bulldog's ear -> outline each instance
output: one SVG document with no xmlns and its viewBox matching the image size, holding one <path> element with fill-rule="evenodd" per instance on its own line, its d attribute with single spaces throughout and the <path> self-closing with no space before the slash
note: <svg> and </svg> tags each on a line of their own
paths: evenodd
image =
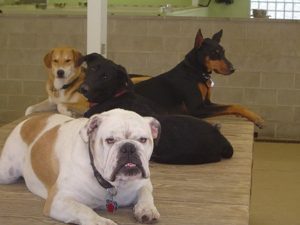
<svg viewBox="0 0 300 225">
<path fill-rule="evenodd" d="M 196 49 L 200 47 L 202 45 L 204 38 L 203 40 L 203 36 L 201 30 L 202 29 L 199 29 L 196 35 L 194 44 L 194 48 L 196 48 Z"/>
<path fill-rule="evenodd" d="M 213 35 L 212 40 L 217 41 L 215 42 L 220 43 L 223 31 L 222 28 L 221 30 Z"/>
<path fill-rule="evenodd" d="M 52 58 L 53 50 L 51 51 L 45 55 L 43 60 L 45 65 L 47 68 L 51 68 L 51 64 Z"/>
<path fill-rule="evenodd" d="M 89 140 L 89 138 L 93 132 L 97 130 L 101 123 L 101 118 L 100 120 L 99 116 L 95 115 L 96 116 L 92 116 L 85 125 L 80 131 L 80 136 L 85 143 L 87 143 Z"/>
<path fill-rule="evenodd" d="M 157 145 L 158 142 L 160 137 L 161 131 L 161 126 L 159 122 L 159 121 L 152 117 L 143 117 L 147 120 L 148 120 L 150 127 L 152 135 L 152 136 L 154 140 L 155 145 Z"/>
</svg>

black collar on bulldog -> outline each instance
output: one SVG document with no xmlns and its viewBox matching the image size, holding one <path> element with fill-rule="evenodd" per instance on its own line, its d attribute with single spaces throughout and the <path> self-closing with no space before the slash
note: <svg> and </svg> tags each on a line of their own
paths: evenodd
<svg viewBox="0 0 300 225">
<path fill-rule="evenodd" d="M 115 187 L 102 177 L 102 176 L 96 168 L 94 162 L 94 158 L 91 149 L 90 143 L 90 139 L 89 137 L 88 144 L 89 155 L 90 159 L 90 163 L 92 167 L 94 174 L 94 175 L 96 179 L 100 185 L 101 186 L 106 189 L 108 193 L 112 196 L 113 196 L 117 195 L 117 191 Z"/>
</svg>

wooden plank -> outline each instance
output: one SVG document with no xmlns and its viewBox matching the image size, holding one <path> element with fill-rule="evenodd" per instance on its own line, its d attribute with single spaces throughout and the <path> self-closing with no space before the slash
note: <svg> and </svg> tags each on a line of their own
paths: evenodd
<svg viewBox="0 0 300 225">
<path fill-rule="evenodd" d="M 252 124 L 243 120 L 232 119 L 226 117 L 222 118 L 218 118 L 208 121 L 222 124 L 221 130 L 233 145 L 234 149 L 234 155 L 232 159 L 226 160 L 216 163 L 200 165 L 169 165 L 154 163 L 150 164 L 151 175 L 154 188 L 154 195 L 156 204 L 161 216 L 160 225 L 172 225 L 176 224 L 191 225 L 248 225 L 249 217 L 249 208 L 251 181 L 252 157 L 253 136 L 254 128 Z M 43 200 L 29 192 L 26 187 L 22 179 L 17 184 L 7 185 L 0 185 L 0 224 L 6 225 L 15 224 L 13 225 L 25 224 L 38 225 L 47 224 L 51 225 L 56 224 L 63 224 L 42 215 Z M 109 214 L 99 210 L 99 214 L 111 219 L 123 225 L 135 225 L 137 224 L 132 214 L 132 208 L 119 209 L 116 214 Z M 5 126 L 0 128 L 0 146 L 1 150 L 5 139 L 17 122 Z"/>
</svg>

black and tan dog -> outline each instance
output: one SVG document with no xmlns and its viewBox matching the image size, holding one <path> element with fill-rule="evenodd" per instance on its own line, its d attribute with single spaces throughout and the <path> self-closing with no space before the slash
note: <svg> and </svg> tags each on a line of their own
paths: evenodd
<svg viewBox="0 0 300 225">
<path fill-rule="evenodd" d="M 104 58 L 98 54 L 94 53 L 86 56 L 81 60 L 87 62 L 86 78 L 81 87 L 81 91 L 89 101 L 93 102 L 93 106 L 85 114 L 86 118 L 95 114 L 115 108 L 119 108 L 134 111 L 144 116 L 153 116 L 161 123 L 161 135 L 158 144 L 154 149 L 152 160 L 156 162 L 178 164 L 196 164 L 214 162 L 220 161 L 223 158 L 229 158 L 233 155 L 233 150 L 231 145 L 225 137 L 220 133 L 219 129 L 212 125 L 199 119 L 190 116 L 176 115 L 161 115 L 159 110 L 152 102 L 133 92 L 133 85 L 126 71 L 122 66 L 118 65 L 111 61 Z"/>
<path fill-rule="evenodd" d="M 211 37 L 204 39 L 200 29 L 195 38 L 194 47 L 177 66 L 167 72 L 150 79 L 140 82 L 135 85 L 135 91 L 139 94 L 147 98 L 152 100 L 169 113 L 184 113 L 201 118 L 223 115 L 235 115 L 244 117 L 251 121 L 261 128 L 263 125 L 263 120 L 260 116 L 240 105 L 222 105 L 212 103 L 210 99 L 213 83 L 211 79 L 211 75 L 212 71 L 224 75 L 231 75 L 234 71 L 233 65 L 226 59 L 224 50 L 220 43 L 222 35 L 222 29 Z"/>
</svg>

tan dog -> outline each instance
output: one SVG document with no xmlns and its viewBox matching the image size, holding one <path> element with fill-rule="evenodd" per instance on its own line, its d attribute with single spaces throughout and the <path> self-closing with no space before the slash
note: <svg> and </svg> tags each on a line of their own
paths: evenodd
<svg viewBox="0 0 300 225">
<path fill-rule="evenodd" d="M 48 94 L 48 99 L 42 102 L 35 105 L 31 106 L 26 109 L 25 115 L 28 115 L 34 112 L 53 111 L 57 110 L 60 113 L 69 116 L 81 116 L 89 108 L 89 104 L 87 100 L 83 95 L 78 92 L 78 90 L 85 77 L 83 70 L 81 66 L 77 64 L 78 59 L 82 56 L 80 52 L 73 48 L 67 47 L 62 47 L 60 48 L 55 48 L 45 55 L 44 59 L 44 63 L 47 68 L 48 72 L 48 78 L 46 86 L 46 90 Z"/>
</svg>

